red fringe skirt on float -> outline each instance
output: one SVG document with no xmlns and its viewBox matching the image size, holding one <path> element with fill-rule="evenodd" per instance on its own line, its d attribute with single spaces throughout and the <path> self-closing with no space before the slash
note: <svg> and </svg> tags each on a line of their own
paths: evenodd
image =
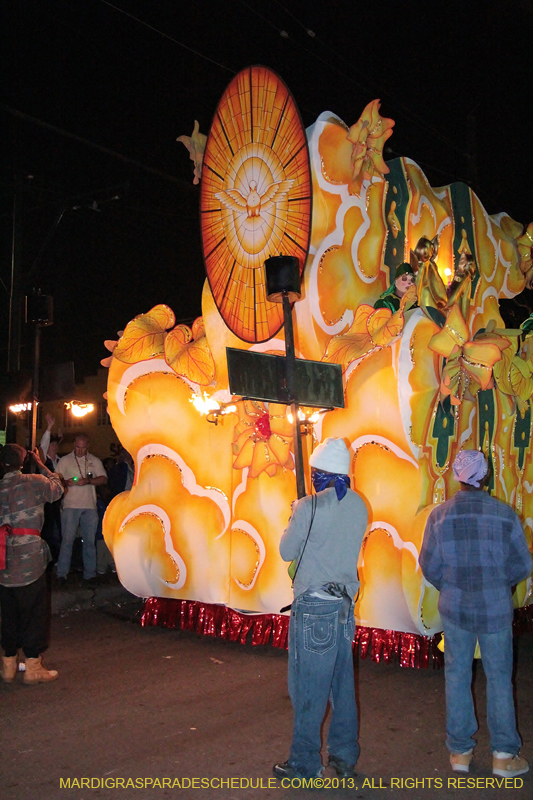
<svg viewBox="0 0 533 800">
<path fill-rule="evenodd" d="M 289 616 L 277 614 L 255 614 L 234 610 L 225 606 L 194 601 L 152 597 L 146 600 L 141 619 L 141 626 L 154 626 L 191 631 L 201 635 L 216 637 L 229 641 L 255 645 L 268 645 L 282 649 L 288 646 Z M 430 637 L 417 634 L 365 627 L 357 627 L 354 642 L 354 651 L 362 658 L 370 657 L 372 661 L 390 663 L 398 661 L 402 667 L 421 668 L 440 668 L 444 662 L 443 655 L 437 646 L 441 637 L 440 633 Z M 533 631 L 533 604 L 515 610 L 514 635 Z"/>
</svg>

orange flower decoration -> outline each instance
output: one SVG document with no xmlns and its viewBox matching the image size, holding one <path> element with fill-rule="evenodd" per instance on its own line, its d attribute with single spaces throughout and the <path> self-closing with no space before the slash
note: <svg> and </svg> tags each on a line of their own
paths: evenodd
<svg viewBox="0 0 533 800">
<path fill-rule="evenodd" d="M 516 344 L 510 347 L 502 353 L 502 359 L 494 365 L 493 370 L 494 379 L 498 388 L 502 392 L 515 398 L 518 408 L 522 410 L 527 407 L 533 392 L 533 338 L 527 338 L 519 354 L 515 354 Z"/>
<path fill-rule="evenodd" d="M 258 401 L 244 400 L 237 403 L 239 420 L 235 428 L 233 447 L 233 452 L 236 457 L 233 464 L 234 469 L 249 468 L 249 478 L 257 478 L 264 470 L 272 478 L 280 468 L 294 469 L 294 462 L 290 450 L 292 442 L 292 426 L 286 417 L 286 405 L 273 403 L 266 404 Z"/>
<path fill-rule="evenodd" d="M 390 172 L 383 158 L 383 149 L 386 141 L 392 134 L 392 129 L 395 124 L 393 120 L 381 117 L 379 113 L 380 101 L 376 99 L 369 103 L 364 110 L 358 122 L 351 126 L 346 139 L 353 144 L 351 158 L 352 179 L 350 185 L 350 193 L 359 194 L 363 180 L 369 180 L 375 176 L 382 176 Z"/>
<path fill-rule="evenodd" d="M 493 386 L 493 367 L 502 357 L 502 352 L 510 346 L 510 340 L 493 332 L 495 323 L 489 323 L 484 333 L 476 335 L 473 340 L 469 341 L 470 334 L 457 303 L 451 308 L 444 326 L 429 342 L 429 348 L 448 360 L 442 370 L 440 391 L 442 400 L 449 395 L 453 405 L 459 405 L 467 387 L 473 396 L 480 388 L 484 390 Z"/>
</svg>

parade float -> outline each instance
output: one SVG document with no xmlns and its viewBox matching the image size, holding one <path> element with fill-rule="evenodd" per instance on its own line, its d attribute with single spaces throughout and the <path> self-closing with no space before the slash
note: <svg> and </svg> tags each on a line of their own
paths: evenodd
<svg viewBox="0 0 533 800">
<path fill-rule="evenodd" d="M 104 519 L 104 534 L 125 588 L 146 600 L 143 623 L 182 627 L 235 640 L 286 646 L 288 617 L 278 611 L 291 602 L 291 582 L 277 548 L 296 493 L 294 424 L 287 404 L 230 394 L 226 348 L 285 356 L 285 336 L 281 306 L 267 299 L 263 263 L 270 257 L 285 253 L 299 258 L 302 293 L 293 310 L 296 358 L 340 366 L 344 393 L 344 408 L 298 407 L 304 463 L 314 447 L 327 436 L 343 437 L 352 454 L 351 479 L 368 506 L 370 520 L 359 560 L 361 590 L 356 605 L 357 647 L 377 660 L 398 658 L 403 665 L 423 666 L 433 662 L 435 636 L 442 628 L 437 608 L 438 592 L 424 581 L 417 561 L 430 510 L 458 491 L 450 466 L 460 448 L 482 448 L 491 470 L 490 492 L 517 510 L 531 549 L 533 526 L 533 478 L 531 400 L 533 388 L 533 341 L 527 324 L 509 331 L 500 314 L 499 299 L 514 297 L 533 281 L 533 223 L 527 229 L 504 213 L 489 216 L 473 191 L 463 182 L 433 189 L 419 166 L 407 156 L 384 162 L 383 149 L 395 122 L 381 116 L 379 100 L 370 102 L 352 126 L 326 111 L 304 132 L 295 103 L 283 82 L 265 67 L 250 67 L 234 77 L 219 104 L 208 136 L 179 137 L 188 147 L 200 187 L 203 246 L 207 275 L 202 298 L 202 316 L 190 327 L 176 323 L 172 309 L 161 303 L 128 323 L 118 341 L 108 342 L 108 404 L 113 428 L 136 462 L 134 487 L 112 500 Z M 530 578 L 517 586 L 513 596 L 518 618 L 525 620 L 533 606 Z M 413 275 L 412 285 L 402 292 L 398 284 L 406 271 Z"/>
</svg>

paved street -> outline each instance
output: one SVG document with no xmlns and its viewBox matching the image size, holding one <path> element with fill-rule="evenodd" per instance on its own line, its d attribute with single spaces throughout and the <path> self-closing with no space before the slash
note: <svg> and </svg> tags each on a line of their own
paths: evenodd
<svg viewBox="0 0 533 800">
<path fill-rule="evenodd" d="M 116 799 L 124 800 L 181 797 L 202 798 L 277 798 L 323 796 L 330 798 L 462 798 L 467 797 L 529 799 L 533 796 L 533 773 L 523 776 L 523 788 L 482 788 L 491 774 L 485 718 L 483 669 L 478 669 L 475 684 L 482 725 L 471 778 L 478 779 L 477 788 L 455 788 L 447 782 L 458 777 L 450 771 L 444 743 L 444 676 L 442 671 L 401 669 L 398 665 L 375 664 L 368 660 L 355 662 L 361 720 L 359 775 L 354 788 L 284 789 L 272 778 L 271 765 L 287 758 L 293 716 L 286 686 L 287 653 L 270 647 L 252 647 L 160 628 L 141 628 L 135 616 L 141 603 L 125 595 L 99 608 L 67 612 L 53 617 L 52 644 L 45 662 L 61 672 L 58 682 L 29 688 L 20 682 L 0 686 L 0 795 L 3 800 Z M 525 635 L 518 642 L 517 689 L 520 727 L 525 743 L 523 754 L 533 762 L 533 636 Z M 127 787 L 127 780 L 138 781 L 142 788 Z M 336 777 L 327 769 L 325 779 Z"/>
</svg>

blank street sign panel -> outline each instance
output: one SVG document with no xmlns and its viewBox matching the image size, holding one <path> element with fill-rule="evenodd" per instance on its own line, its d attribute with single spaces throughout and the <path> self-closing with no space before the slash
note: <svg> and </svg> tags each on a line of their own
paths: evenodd
<svg viewBox="0 0 533 800">
<path fill-rule="evenodd" d="M 230 348 L 226 348 L 230 391 L 232 395 L 273 402 L 290 403 L 286 382 L 286 357 Z M 335 407 L 344 408 L 344 395 L 342 379 L 342 369 L 339 365 L 300 359 L 295 359 L 295 385 L 296 401 L 301 405 L 322 408 Z"/>
</svg>

